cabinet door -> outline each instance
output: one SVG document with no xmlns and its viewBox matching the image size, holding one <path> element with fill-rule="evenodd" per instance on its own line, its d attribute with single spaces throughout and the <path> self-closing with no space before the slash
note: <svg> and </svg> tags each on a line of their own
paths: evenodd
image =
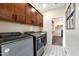
<svg viewBox="0 0 79 59">
<path fill-rule="evenodd" d="M 36 22 L 37 16 L 36 12 L 37 12 L 35 8 L 33 8 L 30 4 L 26 4 L 26 23 L 31 25 L 35 25 L 36 27 L 37 20 Z"/>
<path fill-rule="evenodd" d="M 43 27 L 43 15 L 40 15 L 40 26 Z"/>
<path fill-rule="evenodd" d="M 36 12 L 36 22 L 37 20 L 36 25 L 39 26 L 39 14 L 40 13 Z"/>
<path fill-rule="evenodd" d="M 32 24 L 36 26 L 38 25 L 36 25 L 37 21 L 37 16 L 36 12 L 37 12 L 33 7 L 32 9 Z"/>
<path fill-rule="evenodd" d="M 42 25 L 41 21 L 42 22 L 41 20 L 42 18 L 40 13 L 34 8 L 29 4 L 27 2 L 26 6 L 25 10 L 26 8 L 26 13 L 25 11 L 26 15 L 25 18 L 26 16 L 26 24 L 34 25 L 37 26 L 41 26 Z"/>
<path fill-rule="evenodd" d="M 43 25 L 43 17 L 38 11 L 37 14 L 37 26 L 38 26 L 42 27 Z"/>
<path fill-rule="evenodd" d="M 20 3 L 16 3 L 18 4 L 15 4 L 15 16 L 16 22 L 23 23 L 25 23 L 25 4 Z"/>
<path fill-rule="evenodd" d="M 26 20 L 26 23 L 32 25 L 32 16 L 31 18 L 32 10 L 31 12 L 32 8 L 31 5 L 27 3 L 25 8 L 26 10 L 25 9 L 26 13 L 25 11 L 26 15 L 25 13 Z"/>
<path fill-rule="evenodd" d="M 2 20 L 11 21 L 15 21 L 14 17 L 13 19 L 14 9 L 14 4 L 6 3 L 0 3 L 0 17 Z"/>
</svg>

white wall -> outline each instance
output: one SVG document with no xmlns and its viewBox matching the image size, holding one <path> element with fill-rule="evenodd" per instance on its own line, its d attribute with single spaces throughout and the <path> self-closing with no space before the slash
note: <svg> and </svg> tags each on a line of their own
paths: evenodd
<svg viewBox="0 0 79 59">
<path fill-rule="evenodd" d="M 52 25 L 52 18 L 60 17 L 64 17 L 65 13 L 65 7 L 60 8 L 56 9 L 55 9 L 51 11 L 46 12 L 42 15 L 44 15 L 44 21 L 43 19 L 44 23 L 43 26 L 44 24 L 43 30 L 46 31 L 47 31 L 47 44 L 52 44 L 52 30 L 53 32 Z"/>
<path fill-rule="evenodd" d="M 69 54 L 75 56 L 79 56 L 79 4 L 76 4 L 76 14 L 75 25 L 75 29 L 73 30 L 66 30 L 66 47 L 69 52 Z"/>
<path fill-rule="evenodd" d="M 16 23 L 3 21 L 0 21 L 0 32 L 17 32 L 18 30 L 18 32 L 31 31 L 38 31 L 42 30 L 42 27 L 35 26 L 23 24 Z"/>
</svg>

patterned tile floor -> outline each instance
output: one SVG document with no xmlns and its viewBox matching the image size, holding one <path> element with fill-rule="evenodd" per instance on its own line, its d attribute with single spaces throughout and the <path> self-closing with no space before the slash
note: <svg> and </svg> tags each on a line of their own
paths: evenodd
<svg viewBox="0 0 79 59">
<path fill-rule="evenodd" d="M 67 52 L 62 46 L 52 45 L 48 45 L 45 47 L 45 51 L 43 55 L 44 56 L 69 56 Z"/>
</svg>

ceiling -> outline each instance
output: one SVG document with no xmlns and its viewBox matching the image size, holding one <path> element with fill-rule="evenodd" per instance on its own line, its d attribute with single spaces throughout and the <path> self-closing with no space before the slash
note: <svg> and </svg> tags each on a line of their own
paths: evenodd
<svg viewBox="0 0 79 59">
<path fill-rule="evenodd" d="M 32 5 L 38 10 L 42 13 L 48 11 L 53 10 L 57 8 L 60 8 L 65 6 L 65 3 L 31 3 L 31 5 Z M 46 6 L 43 6 L 44 5 Z"/>
</svg>

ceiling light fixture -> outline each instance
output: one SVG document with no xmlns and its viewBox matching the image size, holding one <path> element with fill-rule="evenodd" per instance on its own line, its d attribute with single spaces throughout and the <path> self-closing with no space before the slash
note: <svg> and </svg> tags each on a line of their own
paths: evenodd
<svg viewBox="0 0 79 59">
<path fill-rule="evenodd" d="M 41 5 L 44 7 L 42 8 L 46 8 L 46 4 Z"/>
</svg>

